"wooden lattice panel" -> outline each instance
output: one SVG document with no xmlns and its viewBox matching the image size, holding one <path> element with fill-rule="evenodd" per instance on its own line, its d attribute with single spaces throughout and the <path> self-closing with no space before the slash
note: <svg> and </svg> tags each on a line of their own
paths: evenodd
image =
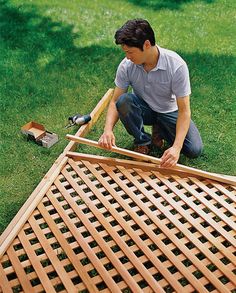
<svg viewBox="0 0 236 293">
<path fill-rule="evenodd" d="M 204 179 L 185 178 L 174 175 L 161 175 L 158 171 L 138 163 L 123 165 L 106 164 L 103 160 L 75 159 L 70 158 L 21 229 L 0 260 L 0 292 L 127 292 L 236 292 L 236 254 L 235 203 L 236 187 Z"/>
</svg>

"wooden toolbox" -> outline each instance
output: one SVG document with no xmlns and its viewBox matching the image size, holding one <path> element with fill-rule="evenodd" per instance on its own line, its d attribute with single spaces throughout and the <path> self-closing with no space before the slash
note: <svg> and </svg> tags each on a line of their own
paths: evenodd
<svg viewBox="0 0 236 293">
<path fill-rule="evenodd" d="M 21 130 L 23 134 L 27 135 L 27 139 L 35 141 L 38 144 L 44 147 L 49 148 L 53 145 L 58 141 L 58 135 L 54 133 L 47 131 L 44 126 L 36 122 L 32 121 L 22 126 Z"/>
</svg>

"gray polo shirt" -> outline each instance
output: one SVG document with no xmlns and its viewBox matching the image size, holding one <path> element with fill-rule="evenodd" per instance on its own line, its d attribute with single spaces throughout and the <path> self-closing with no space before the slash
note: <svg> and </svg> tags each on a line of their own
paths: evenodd
<svg viewBox="0 0 236 293">
<path fill-rule="evenodd" d="M 157 112 L 166 113 L 177 110 L 176 98 L 187 96 L 191 94 L 191 89 L 190 84 L 188 67 L 184 60 L 175 52 L 157 46 L 160 54 L 158 62 L 155 68 L 148 72 L 144 71 L 143 65 L 136 65 L 131 61 L 126 58 L 123 59 L 118 67 L 115 80 L 115 85 L 120 88 L 127 90 L 129 86 L 131 86 L 134 94 L 146 101 L 150 108 Z"/>
</svg>

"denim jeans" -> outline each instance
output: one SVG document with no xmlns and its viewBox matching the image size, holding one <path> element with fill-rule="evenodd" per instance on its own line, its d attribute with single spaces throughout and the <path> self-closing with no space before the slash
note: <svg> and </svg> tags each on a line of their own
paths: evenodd
<svg viewBox="0 0 236 293">
<path fill-rule="evenodd" d="M 157 124 L 160 130 L 160 136 L 165 140 L 171 145 L 172 145 L 175 139 L 176 133 L 176 124 L 178 115 L 178 111 L 167 113 L 161 113 L 153 111 L 144 100 L 131 93 L 126 93 L 121 95 L 116 103 L 116 107 L 119 114 L 119 118 L 125 127 L 128 133 L 134 137 L 134 143 L 137 145 L 147 145 L 151 144 L 151 135 L 145 132 L 144 125 L 152 125 Z M 197 157 L 201 154 L 203 147 L 202 140 L 200 136 L 199 132 L 192 120 L 191 120 L 189 129 L 184 141 L 183 147 L 181 152 L 188 157 L 193 158 Z"/>
</svg>

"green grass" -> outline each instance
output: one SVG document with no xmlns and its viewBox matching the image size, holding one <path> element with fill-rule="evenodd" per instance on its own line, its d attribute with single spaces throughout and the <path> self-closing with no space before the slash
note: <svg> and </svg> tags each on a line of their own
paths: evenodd
<svg viewBox="0 0 236 293">
<path fill-rule="evenodd" d="M 43 0 L 28 1 L 24 0 L 0 1 L 0 83 L 1 131 L 0 160 L 1 164 L 0 215 L 0 233 L 3 231 L 67 144 L 66 133 L 75 133 L 77 129 L 64 130 L 68 116 L 79 112 L 85 114 L 91 112 L 108 88 L 112 87 L 116 68 L 123 55 L 119 47 L 114 45 L 113 36 L 116 29 L 128 19 L 139 17 L 148 19 L 156 32 L 157 44 L 176 51 L 189 63 L 192 86 L 192 115 L 201 132 L 205 147 L 204 153 L 199 159 L 191 160 L 181 157 L 180 163 L 215 172 L 236 175 L 235 144 L 236 140 L 235 127 L 236 116 L 235 89 L 235 39 L 234 12 L 236 7 L 234 0 L 209 1 L 205 0 L 187 1 L 141 0 L 121 0 L 117 1 L 101 0 L 94 1 L 80 0 L 49 1 Z M 26 140 L 20 131 L 21 126 L 32 120 L 42 123 L 49 130 L 59 134 L 60 140 L 52 149 L 46 149 Z M 132 144 L 132 139 L 119 123 L 116 129 L 117 145 L 129 148 Z M 93 139 L 98 139 L 103 130 L 104 114 L 88 136 Z M 82 151 L 107 155 L 105 151 L 82 147 Z"/>
</svg>

